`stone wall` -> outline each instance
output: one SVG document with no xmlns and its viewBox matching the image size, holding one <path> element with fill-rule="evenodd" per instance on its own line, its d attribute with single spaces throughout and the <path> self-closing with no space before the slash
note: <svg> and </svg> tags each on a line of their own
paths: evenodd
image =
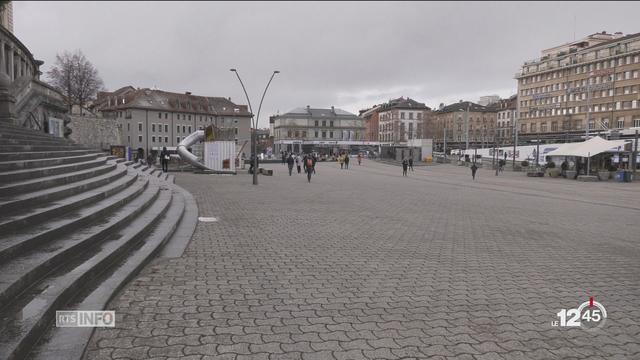
<svg viewBox="0 0 640 360">
<path fill-rule="evenodd" d="M 111 145 L 123 145 L 122 129 L 119 127 L 116 119 L 90 116 L 71 115 L 71 122 L 67 125 L 72 131 L 70 139 L 79 144 L 85 145 L 105 150 L 109 150 Z"/>
</svg>

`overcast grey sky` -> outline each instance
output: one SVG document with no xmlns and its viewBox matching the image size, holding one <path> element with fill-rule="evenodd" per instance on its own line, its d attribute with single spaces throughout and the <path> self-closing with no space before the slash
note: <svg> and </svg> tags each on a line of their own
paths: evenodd
<svg viewBox="0 0 640 360">
<path fill-rule="evenodd" d="M 299 106 L 326 107 L 334 106 L 353 112 L 401 96 L 408 96 L 432 107 L 462 99 L 476 101 L 482 95 L 496 94 L 505 97 L 515 93 L 517 86 L 513 78 L 523 61 L 539 57 L 540 50 L 574 40 L 592 33 L 601 31 L 631 33 L 640 32 L 638 2 L 541 2 L 535 3 L 485 2 L 129 2 L 14 2 L 14 32 L 37 58 L 45 61 L 44 71 L 48 70 L 59 51 L 79 49 L 96 65 L 109 91 L 123 86 L 152 87 L 175 92 L 190 91 L 198 95 L 231 97 L 234 102 L 247 104 L 241 88 L 230 68 L 237 68 L 244 81 L 256 113 L 261 94 L 272 71 L 280 69 L 267 94 L 261 114 L 260 127 L 267 126 L 269 115 L 285 112 Z"/>
</svg>

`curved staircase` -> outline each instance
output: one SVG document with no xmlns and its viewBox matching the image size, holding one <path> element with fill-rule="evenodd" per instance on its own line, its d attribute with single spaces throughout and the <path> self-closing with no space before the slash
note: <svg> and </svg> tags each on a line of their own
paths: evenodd
<svg viewBox="0 0 640 360">
<path fill-rule="evenodd" d="M 69 141 L 8 124 L 0 124 L 0 359 L 45 358 L 73 359 L 81 357 L 92 333 L 92 328 L 55 328 L 55 310 L 103 310 L 116 292 L 141 269 L 169 240 L 179 226 L 192 222 L 183 219 L 190 195 L 173 184 L 174 177 L 154 168 L 124 161 L 97 151 L 78 146 Z"/>
</svg>

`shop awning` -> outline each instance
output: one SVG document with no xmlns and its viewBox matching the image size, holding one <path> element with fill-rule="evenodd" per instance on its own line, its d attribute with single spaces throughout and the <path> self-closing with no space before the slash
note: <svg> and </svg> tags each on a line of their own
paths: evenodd
<svg viewBox="0 0 640 360">
<path fill-rule="evenodd" d="M 559 148 L 546 154 L 546 156 L 570 156 L 587 157 L 594 156 L 601 153 L 611 151 L 624 151 L 624 147 L 627 140 L 606 140 L 597 136 L 583 142 L 562 144 Z"/>
</svg>

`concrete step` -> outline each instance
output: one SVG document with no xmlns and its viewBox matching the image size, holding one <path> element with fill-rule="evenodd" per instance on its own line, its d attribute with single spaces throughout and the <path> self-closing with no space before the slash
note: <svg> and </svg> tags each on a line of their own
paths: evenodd
<svg viewBox="0 0 640 360">
<path fill-rule="evenodd" d="M 17 214 L 24 212 L 47 203 L 71 196 L 103 186 L 118 179 L 127 174 L 127 168 L 122 165 L 117 165 L 116 169 L 99 176 L 76 182 L 55 187 L 24 194 L 17 195 L 4 199 L 0 199 L 0 215 Z"/>
<path fill-rule="evenodd" d="M 0 173 L 0 184 L 6 184 L 24 180 L 33 179 L 50 176 L 68 173 L 75 172 L 104 165 L 107 160 L 107 156 L 87 161 L 74 163 L 29 169 L 4 172 Z"/>
<path fill-rule="evenodd" d="M 22 145 L 26 144 L 37 145 L 76 145 L 69 141 L 60 139 L 38 138 L 20 138 L 12 136 L 7 136 L 4 134 L 0 134 L 0 143 L 8 145 Z"/>
<path fill-rule="evenodd" d="M 186 207 L 184 195 L 178 190 L 173 190 L 171 207 L 136 251 L 113 266 L 113 269 L 107 272 L 95 282 L 101 284 L 85 296 L 78 296 L 63 308 L 70 310 L 87 310 L 106 309 L 110 300 L 116 294 L 143 269 L 145 265 L 164 249 L 166 244 L 173 240 L 178 228 L 185 223 Z M 32 359 L 81 359 L 94 330 L 90 328 L 62 328 L 50 327 L 33 351 L 28 356 Z M 69 339 L 73 339 L 73 344 L 69 344 Z M 194 232 L 190 228 L 191 232 L 188 237 Z M 194 227 L 193 224 L 187 224 Z"/>
<path fill-rule="evenodd" d="M 111 196 L 125 189 L 136 181 L 139 175 L 136 171 L 129 171 L 126 175 L 97 188 L 85 191 L 73 196 L 54 201 L 42 207 L 38 207 L 34 209 L 25 209 L 21 212 L 14 212 L 10 213 L 5 216 L 0 217 L 0 234 L 8 233 L 24 227 L 40 223 L 73 210 Z"/>
<path fill-rule="evenodd" d="M 0 158 L 3 162 L 7 162 L 23 160 L 45 159 L 84 155 L 92 153 L 100 153 L 102 152 L 88 149 L 76 149 L 78 148 L 70 150 L 44 151 L 22 152 L 0 152 Z"/>
<path fill-rule="evenodd" d="M 88 224 L 92 221 L 102 218 L 107 218 L 111 213 L 134 199 L 147 188 L 148 179 L 141 177 L 138 181 L 121 191 L 96 202 L 90 205 L 61 214 L 57 217 L 52 217 L 44 221 L 20 228 L 14 230 L 0 235 L 0 264 L 31 250 L 36 249 L 39 245 L 44 244 L 60 235 L 73 232 L 75 230 Z M 0 309 L 3 303 L 0 300 Z"/>
<path fill-rule="evenodd" d="M 17 136 L 21 135 L 31 137 L 41 138 L 58 139 L 64 139 L 68 140 L 67 138 L 55 136 L 51 134 L 45 133 L 41 131 L 37 131 L 29 129 L 24 128 L 12 127 L 6 127 L 0 124 L 0 133 L 9 136 L 15 135 Z"/>
<path fill-rule="evenodd" d="M 66 304 L 80 293 L 93 289 L 100 274 L 106 271 L 125 255 L 137 252 L 144 243 L 142 239 L 151 232 L 170 207 L 172 200 L 172 191 L 168 187 L 161 190 L 157 182 L 148 187 L 157 189 L 156 200 L 146 209 L 135 208 L 140 212 L 117 232 L 111 232 L 111 236 L 100 243 L 93 242 L 87 251 L 72 258 L 67 258 L 67 262 L 38 281 L 14 303 L 4 309 L 0 315 L 0 358 L 9 359 L 25 358 L 53 321 L 56 310 L 64 309 Z"/>
<path fill-rule="evenodd" d="M 120 202 L 104 204 L 105 211 L 97 218 L 88 218 L 94 222 L 83 221 L 74 229 L 73 222 L 65 222 L 66 219 L 59 219 L 61 224 L 72 230 L 65 234 L 53 233 L 58 236 L 51 239 L 44 238 L 46 243 L 40 243 L 30 242 L 25 246 L 15 243 L 12 247 L 5 249 L 5 253 L 12 251 L 16 251 L 16 256 L 0 263 L 0 272 L 3 276 L 0 280 L 0 309 L 4 308 L 17 296 L 39 279 L 57 267 L 63 265 L 71 259 L 77 258 L 79 254 L 90 248 L 99 249 L 99 245 L 103 240 L 119 237 L 120 229 L 135 218 L 155 201 L 159 193 L 159 186 L 147 186 L 148 180 L 142 182 L 132 193 L 137 195 L 136 190 L 143 190 L 138 196 L 128 201 L 119 198 Z M 22 249 L 16 250 L 18 246 Z M 30 250 L 24 252 L 25 248 Z"/>
<path fill-rule="evenodd" d="M 104 165 L 84 170 L 39 178 L 30 180 L 14 182 L 8 184 L 0 185 L 0 200 L 9 200 L 9 197 L 18 194 L 22 194 L 26 193 L 58 186 L 92 178 L 107 173 L 115 168 L 117 164 L 110 162 Z"/>
<path fill-rule="evenodd" d="M 0 153 L 5 152 L 25 152 L 48 151 L 75 150 L 79 150 L 84 149 L 84 147 L 77 145 L 70 144 L 66 145 L 6 145 L 0 144 Z"/>
<path fill-rule="evenodd" d="M 0 172 L 27 169 L 55 166 L 75 163 L 93 160 L 104 154 L 98 153 L 87 154 L 74 156 L 67 156 L 55 158 L 38 159 L 30 160 L 24 160 L 4 161 L 0 162 Z"/>
</svg>

